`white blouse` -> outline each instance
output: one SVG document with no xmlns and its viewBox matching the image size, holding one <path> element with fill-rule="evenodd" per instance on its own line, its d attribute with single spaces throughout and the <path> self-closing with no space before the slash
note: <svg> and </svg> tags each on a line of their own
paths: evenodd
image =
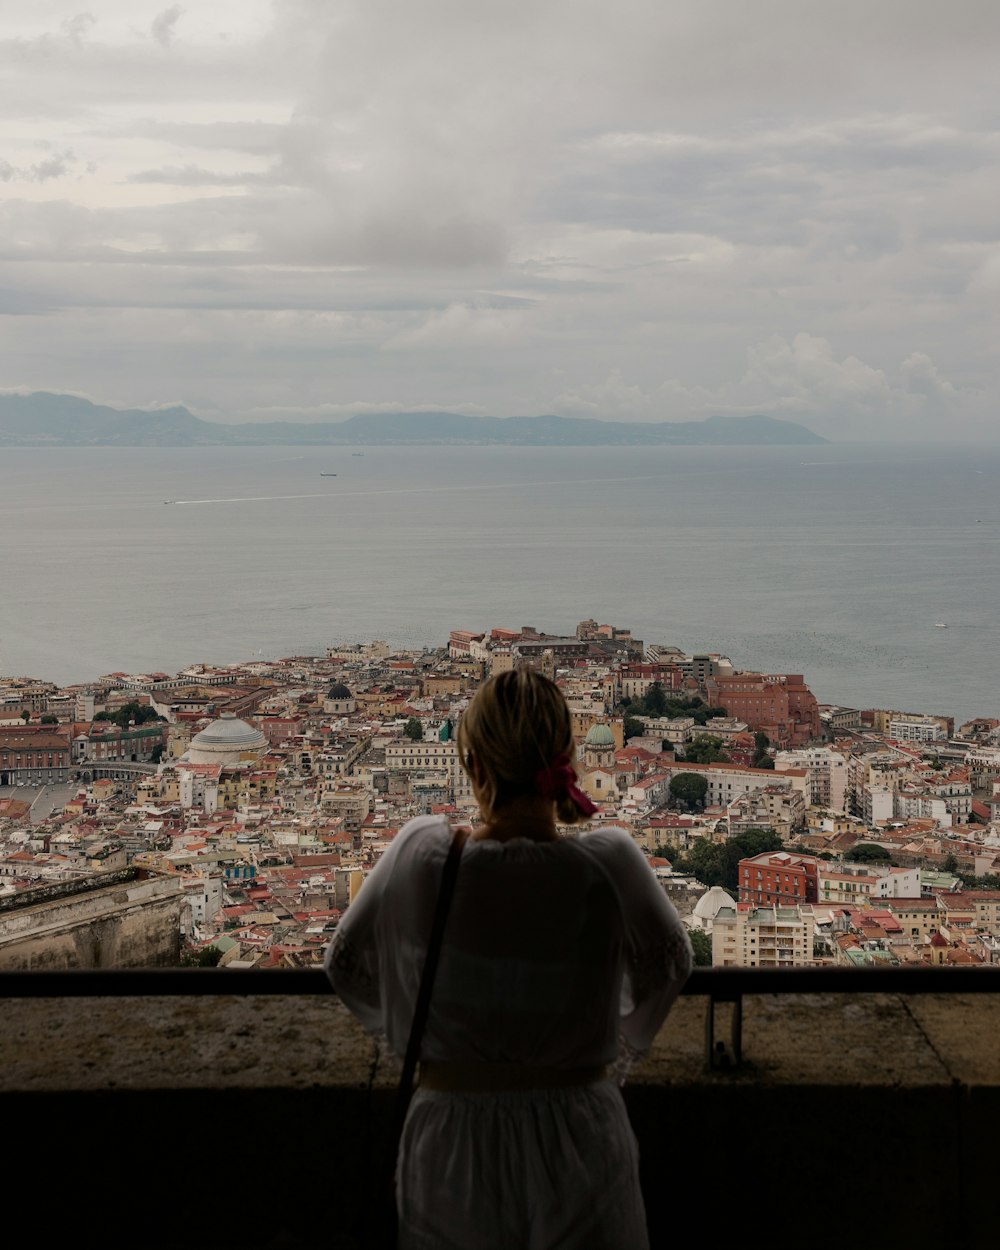
<svg viewBox="0 0 1000 1250">
<path fill-rule="evenodd" d="M 676 912 L 628 832 L 608 827 L 543 843 L 520 837 L 509 841 L 469 840 L 464 848 L 433 991 L 421 1056 L 427 1060 L 579 1067 L 613 1064 L 620 1077 L 648 1049 L 692 967 L 691 944 Z M 337 993 L 370 1033 L 384 1035 L 398 1056 L 405 1053 L 443 868 L 453 833 L 445 818 L 421 816 L 405 825 L 364 883 L 338 927 L 326 956 L 326 968 Z"/>
</svg>

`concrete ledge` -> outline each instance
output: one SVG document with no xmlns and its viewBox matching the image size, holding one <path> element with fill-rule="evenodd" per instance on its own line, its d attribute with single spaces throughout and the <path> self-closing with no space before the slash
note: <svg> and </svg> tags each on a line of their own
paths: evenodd
<svg viewBox="0 0 1000 1250">
<path fill-rule="evenodd" d="M 8 1000 L 0 1024 L 0 1071 L 7 1175 L 22 1202 L 59 1223 L 64 1179 L 72 1172 L 89 1204 L 98 1189 L 119 1227 L 141 1219 L 143 1235 L 122 1232 L 120 1245 L 190 1246 L 204 1239 L 207 1228 L 240 1227 L 260 1247 L 357 1246 L 365 1221 L 370 1163 L 385 1136 L 396 1077 L 383 1063 L 369 1089 L 374 1049 L 345 1008 L 332 996 Z M 983 1161 L 995 1159 L 995 1127 L 1000 1106 L 1000 998 L 992 995 L 816 995 L 765 995 L 744 1000 L 744 1066 L 729 1072 L 705 1072 L 704 1056 L 705 999 L 683 997 L 625 1093 L 643 1159 L 643 1178 L 654 1245 L 674 1245 L 682 1232 L 680 1212 L 701 1220 L 720 1214 L 730 1230 L 794 1236 L 832 1224 L 843 1233 L 892 1228 L 892 1239 L 920 1247 L 940 1238 L 957 1247 L 995 1246 L 992 1193 L 981 1181 Z M 70 1203 L 65 1233 L 79 1226 L 80 1208 Z M 717 1033 L 726 1030 L 725 1009 L 717 1009 Z"/>
</svg>

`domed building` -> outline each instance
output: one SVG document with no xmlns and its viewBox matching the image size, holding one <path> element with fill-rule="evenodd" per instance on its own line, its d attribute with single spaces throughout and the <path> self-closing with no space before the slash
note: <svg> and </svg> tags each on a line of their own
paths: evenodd
<svg viewBox="0 0 1000 1250">
<path fill-rule="evenodd" d="M 725 907 L 736 909 L 737 905 L 735 900 L 720 886 L 714 886 L 700 897 L 693 910 L 691 928 L 698 928 L 705 932 L 711 932 L 715 918 L 720 910 Z"/>
<path fill-rule="evenodd" d="M 584 745 L 584 763 L 587 768 L 602 768 L 614 771 L 614 755 L 616 747 L 614 735 L 610 727 L 603 723 L 595 723 L 587 733 Z"/>
<path fill-rule="evenodd" d="M 342 682 L 337 681 L 331 686 L 324 699 L 323 706 L 324 713 L 334 715 L 349 715 L 356 710 L 356 701 L 350 689 Z"/>
<path fill-rule="evenodd" d="M 240 719 L 230 712 L 225 712 L 192 739 L 183 760 L 193 764 L 226 765 L 258 762 L 268 746 L 266 735 L 255 727 Z"/>
</svg>

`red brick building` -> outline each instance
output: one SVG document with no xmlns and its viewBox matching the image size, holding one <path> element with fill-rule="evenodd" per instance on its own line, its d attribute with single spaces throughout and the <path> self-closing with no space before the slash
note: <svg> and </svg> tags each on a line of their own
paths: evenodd
<svg viewBox="0 0 1000 1250">
<path fill-rule="evenodd" d="M 739 861 L 739 903 L 751 903 L 755 907 L 791 906 L 816 902 L 818 897 L 818 858 L 810 856 L 797 855 L 786 852 L 766 852 L 757 856 Z"/>
<path fill-rule="evenodd" d="M 49 726 L 42 727 L 27 726 L 20 728 L 0 728 L 0 785 L 38 785 L 68 780 L 70 765 L 70 746 L 67 734 Z"/>
<path fill-rule="evenodd" d="M 724 707 L 729 715 L 744 721 L 754 730 L 765 733 L 771 744 L 779 749 L 794 749 L 822 736 L 818 702 L 800 674 L 782 674 L 739 673 L 731 676 L 710 677 L 706 683 L 709 706 Z"/>
</svg>

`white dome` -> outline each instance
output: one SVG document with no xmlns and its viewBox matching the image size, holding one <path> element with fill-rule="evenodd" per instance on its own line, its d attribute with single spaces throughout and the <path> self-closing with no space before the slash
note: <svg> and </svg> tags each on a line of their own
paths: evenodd
<svg viewBox="0 0 1000 1250">
<path fill-rule="evenodd" d="M 219 718 L 195 736 L 191 741 L 187 754 L 191 763 L 235 763 L 249 755 L 260 754 L 267 745 L 267 738 L 261 731 L 230 713 L 223 713 Z"/>
<path fill-rule="evenodd" d="M 701 928 L 706 929 L 710 928 L 718 912 L 724 907 L 736 908 L 736 901 L 720 886 L 714 886 L 700 897 L 693 910 L 693 917 Z"/>
</svg>

